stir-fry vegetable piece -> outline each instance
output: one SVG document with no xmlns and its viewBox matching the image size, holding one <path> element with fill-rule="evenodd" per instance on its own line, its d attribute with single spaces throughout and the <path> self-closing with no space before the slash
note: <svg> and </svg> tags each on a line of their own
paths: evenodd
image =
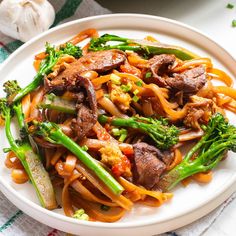
<svg viewBox="0 0 236 236">
<path fill-rule="evenodd" d="M 158 148 L 163 149 L 167 149 L 174 145 L 178 142 L 178 137 L 179 131 L 174 125 L 168 126 L 168 124 L 166 120 L 162 119 L 158 120 L 153 118 L 135 117 L 126 118 L 108 117 L 104 115 L 100 115 L 102 116 L 99 116 L 99 122 L 103 123 L 103 124 L 108 122 L 115 126 L 127 127 L 135 129 L 137 129 L 150 136 L 155 142 Z"/>
<path fill-rule="evenodd" d="M 170 190 L 178 184 L 182 180 L 194 174 L 201 172 L 205 172 L 210 170 L 217 166 L 218 163 L 223 159 L 229 149 L 230 150 L 236 153 L 236 127 L 230 125 L 220 113 L 216 113 L 211 119 L 209 123 L 205 129 L 205 135 L 201 139 L 188 153 L 183 161 L 168 173 L 162 177 L 161 181 L 159 182 L 159 186 L 162 190 L 166 191 Z"/>
<path fill-rule="evenodd" d="M 90 44 L 89 50 L 96 51 L 114 49 L 119 49 L 124 51 L 127 50 L 134 51 L 146 56 L 164 54 L 173 54 L 178 58 L 182 60 L 188 60 L 193 59 L 196 55 L 185 49 L 180 47 L 163 44 L 156 42 L 152 42 L 144 40 L 138 40 L 120 37 L 115 35 L 105 34 L 99 38 L 95 38 L 91 39 Z M 115 44 L 109 45 L 109 42 L 123 42 L 120 44 Z"/>
<path fill-rule="evenodd" d="M 48 43 L 46 43 L 46 51 L 45 51 L 47 55 L 45 59 L 41 62 L 39 70 L 31 83 L 24 88 L 22 89 L 8 99 L 8 102 L 12 103 L 20 100 L 27 94 L 35 89 L 42 83 L 43 77 L 51 72 L 53 68 L 56 64 L 58 62 L 59 58 L 65 55 L 70 55 L 76 58 L 78 58 L 82 56 L 82 52 L 80 48 L 70 43 L 66 43 L 66 44 L 59 47 L 59 49 L 56 48 Z"/>
<path fill-rule="evenodd" d="M 41 122 L 34 121 L 35 128 L 36 129 L 32 130 L 32 134 L 40 135 L 41 136 L 45 138 L 45 140 L 49 141 L 49 142 L 61 145 L 65 147 L 74 154 L 81 161 L 98 176 L 111 191 L 118 195 L 121 194 L 124 189 L 98 162 L 85 151 L 76 143 L 66 135 L 65 135 L 57 124 L 50 122 L 45 122 L 39 123 Z"/>
<path fill-rule="evenodd" d="M 4 150 L 7 151 L 13 151 L 18 158 L 21 162 L 31 181 L 35 189 L 40 202 L 42 206 L 48 209 L 55 209 L 57 206 L 57 204 L 52 184 L 48 174 L 41 162 L 40 158 L 33 150 L 28 139 L 28 135 L 20 135 L 22 136 L 21 140 L 15 140 L 12 134 L 10 127 L 13 112 L 16 115 L 21 131 L 26 129 L 24 122 L 24 116 L 22 112 L 22 108 L 21 103 L 17 102 L 11 108 L 7 103 L 7 99 L 3 98 L 0 101 L 0 112 L 1 118 L 5 120 L 5 130 L 8 141 L 11 147 Z M 5 92 L 7 92 L 7 97 L 9 97 L 20 89 L 16 82 L 17 81 L 9 81 L 4 84 Z"/>
<path fill-rule="evenodd" d="M 62 112 L 70 114 L 76 114 L 76 103 L 71 101 L 67 100 L 55 95 L 55 94 L 52 93 L 50 94 L 45 95 L 43 100 L 40 104 L 39 106 L 40 108 L 56 110 Z"/>
</svg>

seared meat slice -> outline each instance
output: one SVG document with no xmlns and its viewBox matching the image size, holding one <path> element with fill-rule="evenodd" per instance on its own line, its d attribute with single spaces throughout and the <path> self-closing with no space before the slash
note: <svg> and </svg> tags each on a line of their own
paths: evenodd
<svg viewBox="0 0 236 236">
<path fill-rule="evenodd" d="M 173 90 L 176 91 L 182 91 L 185 93 L 195 93 L 199 91 L 205 84 L 207 82 L 206 78 L 205 69 L 203 66 L 199 66 L 192 69 L 185 71 L 182 73 L 179 74 L 174 72 L 173 77 L 167 77 L 166 80 L 167 85 Z"/>
<path fill-rule="evenodd" d="M 61 84 L 63 84 L 64 80 L 72 80 L 73 82 L 74 74 L 80 74 L 85 71 L 95 71 L 99 73 L 102 73 L 118 67 L 124 63 L 126 59 L 126 57 L 125 53 L 119 50 L 108 50 L 106 51 L 90 52 L 84 56 L 77 60 L 71 63 L 66 67 L 63 67 L 58 75 L 53 78 L 52 77 L 51 75 L 47 76 L 48 81 L 50 86 Z"/>
<path fill-rule="evenodd" d="M 149 78 L 145 79 L 145 82 L 150 83 L 154 83 L 161 87 L 165 87 L 169 88 L 175 92 L 182 91 L 183 93 L 192 94 L 198 92 L 205 84 L 207 80 L 206 79 L 205 69 L 203 66 L 199 66 L 181 73 L 177 73 L 171 74 L 171 69 L 174 64 L 176 59 L 174 55 L 163 54 L 157 55 L 150 59 L 149 58 L 150 71 L 153 75 Z"/>
<path fill-rule="evenodd" d="M 84 77 L 78 76 L 77 77 L 77 82 L 75 83 L 77 87 L 84 88 L 86 92 L 86 99 L 83 103 L 79 103 L 77 106 L 78 111 L 77 118 L 72 120 L 72 129 L 76 131 L 77 135 L 77 138 L 80 139 L 84 137 L 90 131 L 97 121 L 97 103 L 94 88 L 90 80 Z"/>
<path fill-rule="evenodd" d="M 192 104 L 188 110 L 188 112 L 185 118 L 184 119 L 184 124 L 188 127 L 190 127 L 196 129 L 201 129 L 200 124 L 207 124 L 210 118 L 216 111 L 213 101 L 210 99 L 199 97 L 195 95 L 190 97 L 190 103 Z"/>
<path fill-rule="evenodd" d="M 134 163 L 133 168 L 134 172 L 134 181 L 148 189 L 152 189 L 159 181 L 160 177 L 165 170 L 166 169 L 166 165 L 160 160 L 158 158 L 163 156 L 163 154 L 156 148 L 155 147 L 143 142 L 138 143 L 133 145 L 134 151 Z"/>
<path fill-rule="evenodd" d="M 167 84 L 164 77 L 161 77 L 165 74 L 168 74 L 175 61 L 175 56 L 173 55 L 166 54 L 162 54 L 160 55 L 156 55 L 150 59 L 149 60 L 150 69 L 152 74 L 152 77 L 148 78 L 145 82 L 150 83 L 154 83 L 158 85 L 158 86 L 165 87 L 167 86 Z"/>
<path fill-rule="evenodd" d="M 72 129 L 76 131 L 77 137 L 79 139 L 81 139 L 88 134 L 88 133 L 92 128 L 97 121 L 97 113 L 95 113 L 86 106 L 80 103 L 78 111 L 77 118 L 72 120 L 71 127 Z"/>
<path fill-rule="evenodd" d="M 72 63 L 73 67 L 78 69 L 78 67 L 81 72 L 84 71 L 91 70 L 95 71 L 99 73 L 102 73 L 118 67 L 124 63 L 126 59 L 126 55 L 123 51 L 117 50 L 108 50 L 106 51 L 90 52 L 84 56 L 80 58 L 77 62 Z"/>
<path fill-rule="evenodd" d="M 73 75 L 66 77 L 62 80 L 55 79 L 51 81 L 50 86 L 48 83 L 48 91 L 71 91 L 75 92 L 75 99 L 77 99 L 77 108 L 78 112 L 77 114 L 77 118 L 72 120 L 71 128 L 76 132 L 78 140 L 79 139 L 83 138 L 91 129 L 97 120 L 97 105 L 96 96 L 93 85 L 89 79 L 81 76 L 75 73 Z M 52 83 L 56 81 L 59 83 Z"/>
<path fill-rule="evenodd" d="M 168 150 L 162 151 L 161 151 L 157 149 L 159 151 L 159 155 L 158 158 L 162 160 L 165 164 L 167 166 L 169 166 L 174 160 L 174 153 Z"/>
</svg>

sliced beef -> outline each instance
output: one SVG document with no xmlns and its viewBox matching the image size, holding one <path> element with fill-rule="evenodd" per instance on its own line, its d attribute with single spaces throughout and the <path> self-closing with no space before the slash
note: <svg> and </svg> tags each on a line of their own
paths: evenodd
<svg viewBox="0 0 236 236">
<path fill-rule="evenodd" d="M 90 109 L 86 106 L 80 103 L 78 111 L 77 118 L 72 120 L 71 127 L 75 132 L 76 130 L 77 137 L 78 139 L 82 139 L 83 137 L 87 135 L 97 121 L 97 113 L 95 113 Z"/>
<path fill-rule="evenodd" d="M 79 68 L 80 68 L 81 73 L 83 71 L 91 70 L 95 71 L 99 73 L 102 73 L 118 67 L 124 63 L 126 59 L 126 55 L 123 51 L 117 50 L 105 50 L 107 51 L 90 52 L 84 56 L 80 58 L 77 62 L 72 63 L 72 66 Z"/>
<path fill-rule="evenodd" d="M 174 72 L 173 77 L 167 77 L 166 80 L 167 85 L 172 89 L 176 91 L 182 91 L 185 93 L 195 93 L 199 91 L 205 84 L 207 80 L 206 78 L 205 69 L 203 66 L 198 66 L 198 67 L 185 71 L 182 73 L 179 74 Z"/>
<path fill-rule="evenodd" d="M 198 92 L 205 84 L 207 80 L 206 79 L 205 69 L 202 65 L 189 70 L 187 70 L 181 73 L 176 73 L 172 74 L 171 71 L 176 59 L 174 55 L 164 54 L 160 54 L 162 55 L 157 55 L 150 59 L 149 60 L 150 69 L 149 70 L 153 75 L 149 78 L 145 79 L 145 82 L 150 83 L 154 83 L 161 87 L 166 87 L 171 90 L 175 92 L 181 91 L 186 94 L 192 94 Z"/>
<path fill-rule="evenodd" d="M 80 88 L 85 90 L 84 94 L 85 94 L 86 99 L 83 100 L 83 103 L 79 103 L 82 101 L 78 101 L 77 110 L 78 108 L 77 118 L 72 120 L 72 128 L 77 134 L 77 138 L 80 139 L 87 135 L 97 121 L 97 104 L 95 91 L 93 86 L 90 80 L 84 77 L 78 75 L 74 77 L 78 78 L 77 79 L 76 83 L 76 87 L 80 87 Z"/>
<path fill-rule="evenodd" d="M 190 95 L 189 102 L 190 100 L 188 111 L 185 117 L 184 118 L 183 122 L 185 125 L 186 126 L 191 128 L 200 130 L 201 128 L 201 124 L 207 124 L 211 116 L 216 112 L 216 108 L 214 105 L 213 101 L 210 99 L 199 97 L 195 95 L 191 96 Z"/>
<path fill-rule="evenodd" d="M 61 84 L 62 82 L 65 78 L 69 79 L 72 77 L 73 79 L 74 74 L 80 74 L 85 71 L 91 71 L 89 70 L 95 71 L 99 73 L 102 73 L 118 67 L 124 63 L 126 59 L 126 57 L 125 53 L 119 50 L 108 50 L 106 51 L 90 52 L 84 56 L 77 60 L 73 62 L 63 71 L 55 78 L 50 82 L 56 84 Z"/>
<path fill-rule="evenodd" d="M 138 143 L 133 145 L 134 151 L 134 164 L 133 166 L 134 180 L 136 183 L 141 185 L 148 189 L 151 189 L 155 187 L 155 186 L 159 181 L 160 177 L 164 171 L 165 171 L 166 167 L 165 163 L 161 160 L 158 158 L 163 158 L 163 154 L 156 148 L 155 147 L 143 142 Z"/>
<path fill-rule="evenodd" d="M 157 149 L 159 151 L 159 155 L 158 158 L 162 160 L 164 162 L 166 166 L 169 166 L 174 160 L 174 153 L 168 150 L 165 151 L 161 151 Z"/>
<path fill-rule="evenodd" d="M 80 139 L 87 135 L 87 134 L 95 124 L 97 120 L 97 104 L 95 91 L 93 86 L 91 82 L 88 78 L 83 77 L 76 73 L 70 74 L 70 76 L 66 77 L 62 80 L 53 80 L 52 82 L 56 81 L 59 83 L 50 83 L 50 87 L 48 84 L 48 91 L 58 92 L 59 91 L 73 91 L 75 94 L 75 98 L 76 100 L 78 113 L 77 114 L 77 118 L 72 120 L 71 128 L 76 132 L 78 140 Z"/>
<path fill-rule="evenodd" d="M 160 55 L 156 55 L 149 60 L 150 70 L 152 74 L 152 76 L 151 77 L 146 79 L 146 82 L 150 83 L 154 83 L 158 85 L 159 86 L 163 87 L 167 86 L 167 84 L 164 77 L 161 77 L 165 74 L 168 74 L 169 71 L 173 65 L 175 61 L 175 56 L 173 55 L 166 54 L 162 54 Z"/>
</svg>

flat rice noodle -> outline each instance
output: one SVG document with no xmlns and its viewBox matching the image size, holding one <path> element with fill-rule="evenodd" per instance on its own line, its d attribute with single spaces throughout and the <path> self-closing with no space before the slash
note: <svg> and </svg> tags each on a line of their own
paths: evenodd
<svg viewBox="0 0 236 236">
<path fill-rule="evenodd" d="M 176 148 L 174 151 L 174 159 L 171 164 L 167 167 L 167 170 L 171 170 L 172 169 L 176 166 L 181 163 L 183 159 L 182 154 L 179 149 Z"/>
<path fill-rule="evenodd" d="M 217 105 L 221 107 L 225 105 L 225 104 L 229 104 L 232 100 L 232 98 L 227 96 L 225 96 L 221 94 L 216 94 L 216 101 Z"/>
<path fill-rule="evenodd" d="M 111 74 L 107 75 L 101 76 L 97 78 L 91 80 L 92 84 L 96 87 L 101 85 L 111 80 Z"/>
<path fill-rule="evenodd" d="M 114 207 L 114 206 L 118 206 L 117 204 L 113 202 L 107 201 L 104 200 L 99 198 L 89 191 L 90 190 L 86 188 L 79 180 L 75 180 L 71 185 L 81 196 L 82 197 L 86 200 L 93 202 L 98 203 L 109 206 Z"/>
<path fill-rule="evenodd" d="M 207 58 L 195 58 L 197 59 L 193 59 L 182 62 L 180 66 L 175 67 L 172 71 L 173 72 L 178 72 L 188 69 L 192 67 L 196 67 L 201 65 L 205 65 L 206 67 L 206 69 L 211 69 L 213 65 L 212 64 L 211 59 Z"/>
<path fill-rule="evenodd" d="M 55 151 L 56 150 L 49 148 L 51 149 L 46 148 L 45 151 L 46 165 L 46 169 L 49 169 L 51 165 L 51 159 L 53 155 L 53 154 Z"/>
<path fill-rule="evenodd" d="M 132 53 L 128 56 L 128 60 L 130 64 L 131 65 L 137 67 L 144 68 L 148 68 L 149 66 L 148 60 L 146 60 L 142 58 L 136 53 Z"/>
<path fill-rule="evenodd" d="M 223 71 L 219 69 L 213 68 L 212 68 L 208 71 L 208 75 L 209 74 L 212 76 L 211 79 L 215 79 L 225 83 L 228 87 L 232 87 L 233 83 L 233 79 L 227 74 Z"/>
<path fill-rule="evenodd" d="M 113 70 L 113 73 L 122 78 L 126 78 L 134 82 L 138 82 L 139 81 L 143 83 L 143 81 L 137 76 L 132 74 L 126 73 L 121 73 L 115 70 Z"/>
<path fill-rule="evenodd" d="M 126 211 L 123 208 L 119 207 L 112 207 L 108 210 L 106 211 L 101 209 L 101 204 L 93 203 L 80 198 L 80 197 L 75 195 L 72 199 L 73 199 L 73 204 L 78 208 L 83 208 L 85 211 L 93 220 L 103 222 L 115 222 L 122 218 Z"/>
<path fill-rule="evenodd" d="M 158 206 L 162 205 L 162 204 L 173 196 L 173 194 L 169 193 L 163 193 L 159 191 L 153 191 L 147 190 L 136 185 L 135 185 L 132 183 L 121 177 L 119 177 L 118 180 L 123 187 L 124 187 L 127 192 L 131 192 L 136 191 L 142 196 L 143 200 L 140 200 L 143 204 L 151 206 Z"/>
<path fill-rule="evenodd" d="M 51 165 L 55 165 L 62 156 L 66 151 L 67 150 L 63 147 L 58 147 L 56 150 L 56 151 L 53 155 L 51 159 Z"/>
<path fill-rule="evenodd" d="M 188 109 L 191 104 L 189 103 L 186 104 L 181 110 L 177 110 L 177 111 L 172 108 L 176 106 L 176 104 L 169 103 L 164 97 L 160 89 L 157 85 L 153 84 L 152 84 L 145 85 L 145 88 L 150 89 L 155 95 L 158 99 L 160 103 L 162 108 L 173 122 L 174 121 L 181 119 L 186 116 Z"/>
<path fill-rule="evenodd" d="M 98 101 L 97 101 L 100 106 L 109 113 L 114 116 L 122 118 L 127 118 L 127 115 L 124 114 L 119 111 L 119 110 L 113 102 L 109 99 L 105 97 L 100 98 Z"/>
<path fill-rule="evenodd" d="M 92 172 L 92 171 L 87 168 L 79 161 L 78 162 L 77 166 L 76 164 L 76 169 L 86 177 L 91 183 L 93 185 L 98 189 L 106 196 L 111 199 L 111 201 L 116 203 L 120 206 L 127 210 L 129 210 L 132 208 L 133 204 L 130 200 L 121 195 L 118 196 L 111 192 L 106 185 L 101 182 Z"/>
<path fill-rule="evenodd" d="M 68 174 L 72 174 L 72 173 L 75 168 L 76 163 L 77 159 L 74 155 L 69 154 L 68 156 L 67 154 L 66 160 L 64 164 L 64 171 L 68 173 Z"/>
<path fill-rule="evenodd" d="M 230 97 L 235 100 L 236 100 L 236 89 L 230 87 L 222 86 L 214 86 L 213 89 L 214 92 L 217 93 L 223 94 Z"/>
<path fill-rule="evenodd" d="M 64 210 L 66 216 L 72 217 L 74 215 L 74 211 L 72 202 L 70 196 L 69 189 L 68 189 L 71 183 L 76 180 L 76 179 L 81 177 L 81 174 L 77 173 L 79 174 L 75 174 L 69 178 L 65 180 L 64 186 L 62 192 L 62 206 Z"/>
<path fill-rule="evenodd" d="M 195 174 L 191 176 L 192 178 L 193 179 L 198 182 L 201 183 L 209 183 L 212 179 L 212 171 L 208 171 L 210 172 L 203 172 Z"/>
<path fill-rule="evenodd" d="M 97 121 L 95 125 L 94 125 L 92 129 L 93 129 L 93 130 L 96 134 L 98 139 L 101 140 L 106 141 L 110 140 L 108 141 L 114 141 L 112 142 L 118 143 L 118 141 L 112 137 L 102 125 L 98 122 Z"/>
<path fill-rule="evenodd" d="M 95 38 L 99 37 L 97 30 L 93 28 L 89 28 L 91 29 L 87 29 L 83 31 L 82 31 L 75 36 L 71 39 L 67 42 L 69 42 L 75 45 L 84 40 L 87 38 Z"/>
<path fill-rule="evenodd" d="M 21 103 L 22 103 L 22 110 L 24 114 L 24 119 L 28 119 L 30 115 L 31 105 L 31 96 L 30 94 L 26 94 L 28 95 L 24 96 Z"/>
<path fill-rule="evenodd" d="M 192 140 L 202 137 L 204 135 L 204 131 L 200 129 L 201 130 L 195 130 L 197 131 L 190 130 L 189 132 L 182 134 L 179 135 L 179 142 L 183 142 Z"/>
<path fill-rule="evenodd" d="M 30 114 L 29 116 L 34 118 L 38 118 L 39 114 L 38 105 L 42 100 L 44 95 L 44 89 L 45 88 L 41 87 L 37 90 L 37 93 L 32 97 L 32 101 L 30 107 Z"/>
<path fill-rule="evenodd" d="M 226 105 L 225 103 L 224 108 L 236 114 L 236 109 L 235 105 L 231 105 L 231 103 L 227 104 Z"/>
</svg>

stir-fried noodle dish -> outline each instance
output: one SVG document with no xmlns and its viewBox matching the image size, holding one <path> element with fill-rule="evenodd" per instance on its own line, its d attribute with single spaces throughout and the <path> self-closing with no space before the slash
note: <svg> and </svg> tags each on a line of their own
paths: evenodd
<svg viewBox="0 0 236 236">
<path fill-rule="evenodd" d="M 3 86 L 6 96 L 0 100 L 0 123 L 4 128 L 9 145 L 3 149 L 6 154 L 5 165 L 11 172 L 12 181 L 20 185 L 30 180 L 42 207 L 51 210 L 62 207 L 66 215 L 81 220 L 108 222 L 114 222 L 120 219 L 138 203 L 152 207 L 159 207 L 169 201 L 173 197 L 174 187 L 178 184 L 186 185 L 193 181 L 204 183 L 214 181 L 212 171 L 220 162 L 226 159 L 228 151 L 236 152 L 236 127 L 228 123 L 226 110 L 236 113 L 236 91 L 233 87 L 233 80 L 223 71 L 214 67 L 210 58 L 201 57 L 181 47 L 164 44 L 149 35 L 144 39 L 131 39 L 109 34 L 99 36 L 95 29 L 86 29 L 64 44 L 53 46 L 47 42 L 43 53 L 36 54 L 33 63 L 36 75 L 28 86 L 21 88 L 15 79 L 5 82 Z M 18 137 L 11 131 L 12 118 L 19 129 Z M 81 41 L 88 43 L 80 48 Z M 190 146 L 185 154 L 182 150 Z M 220 81 L 217 86 L 215 81 Z"/>
</svg>

